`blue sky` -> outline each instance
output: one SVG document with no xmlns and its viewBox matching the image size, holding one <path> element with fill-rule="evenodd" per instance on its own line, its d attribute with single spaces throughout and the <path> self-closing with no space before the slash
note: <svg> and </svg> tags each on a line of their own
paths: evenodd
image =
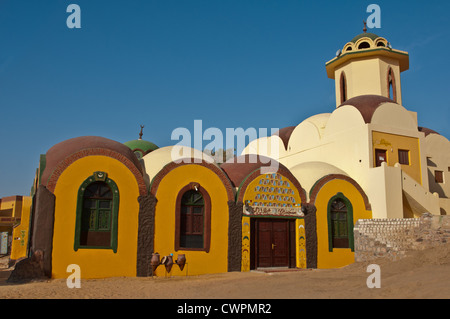
<svg viewBox="0 0 450 319">
<path fill-rule="evenodd" d="M 334 82 L 326 76 L 325 63 L 334 57 L 337 50 L 363 30 L 362 22 L 371 14 L 366 12 L 368 4 L 375 3 L 381 7 L 381 29 L 368 30 L 388 39 L 394 48 L 408 51 L 410 55 L 410 69 L 402 74 L 403 106 L 418 113 L 419 125 L 431 128 L 449 138 L 450 68 L 448 61 L 450 49 L 450 1 L 333 1 L 267 0 L 136 0 L 132 1 L 74 0 L 48 0 L 42 1 L 0 0 L 0 144 L 0 197 L 15 195 L 28 195 L 39 159 L 51 146 L 68 138 L 87 135 L 97 135 L 124 142 L 138 138 L 140 124 L 145 124 L 144 137 L 161 147 L 178 143 L 171 140 L 171 132 L 178 127 L 193 129 L 194 120 L 201 119 L 204 127 L 231 128 L 280 128 L 298 124 L 311 115 L 333 111 L 335 104 Z M 66 7 L 73 2 L 81 7 L 81 29 L 68 29 Z"/>
</svg>

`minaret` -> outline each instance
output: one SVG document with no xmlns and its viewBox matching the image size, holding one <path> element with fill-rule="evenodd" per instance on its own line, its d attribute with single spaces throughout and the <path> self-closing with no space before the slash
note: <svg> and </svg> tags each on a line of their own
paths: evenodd
<svg viewBox="0 0 450 319">
<path fill-rule="evenodd" d="M 326 63 L 326 68 L 328 77 L 335 80 L 336 94 L 336 108 L 350 98 L 361 95 L 378 95 L 390 98 L 399 104 L 402 104 L 400 73 L 409 69 L 409 53 L 402 51 L 393 49 L 389 42 L 384 38 L 372 33 L 367 33 L 366 22 L 364 22 L 364 26 L 363 33 L 355 37 L 342 48 L 344 49 L 338 51 L 335 58 Z"/>
</svg>

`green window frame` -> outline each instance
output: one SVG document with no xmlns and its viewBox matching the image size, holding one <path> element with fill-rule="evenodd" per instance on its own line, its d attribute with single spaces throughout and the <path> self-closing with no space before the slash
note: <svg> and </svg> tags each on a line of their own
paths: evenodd
<svg viewBox="0 0 450 319">
<path fill-rule="evenodd" d="M 95 172 L 90 176 L 80 185 L 77 197 L 76 220 L 74 246 L 74 250 L 83 249 L 112 249 L 116 254 L 117 250 L 117 239 L 119 200 L 119 190 L 115 182 L 104 172 Z"/>
<path fill-rule="evenodd" d="M 329 251 L 333 253 L 333 249 L 350 249 L 354 253 L 353 212 L 353 208 L 350 200 L 341 193 L 338 193 L 330 199 L 328 203 L 327 213 L 328 227 L 328 231 Z"/>
</svg>

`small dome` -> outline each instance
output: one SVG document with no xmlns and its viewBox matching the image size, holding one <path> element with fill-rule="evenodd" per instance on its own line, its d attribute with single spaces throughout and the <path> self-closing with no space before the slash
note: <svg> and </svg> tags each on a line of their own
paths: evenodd
<svg viewBox="0 0 450 319">
<path fill-rule="evenodd" d="M 147 154 L 159 148 L 158 146 L 151 142 L 140 139 L 136 140 L 134 140 L 124 143 L 124 145 L 128 146 L 136 155 L 139 158 L 141 158 Z"/>
<path fill-rule="evenodd" d="M 379 36 L 375 34 L 371 33 L 361 33 L 353 38 L 350 42 L 355 43 L 360 39 L 364 37 L 367 37 L 371 39 L 371 40 L 375 40 L 380 37 Z"/>
<path fill-rule="evenodd" d="M 356 51 L 363 51 L 368 49 L 372 50 L 377 49 L 387 49 L 389 45 L 386 39 L 375 34 L 371 33 L 364 32 L 356 36 L 349 42 L 345 45 L 343 49 L 343 53 L 352 53 Z"/>
</svg>

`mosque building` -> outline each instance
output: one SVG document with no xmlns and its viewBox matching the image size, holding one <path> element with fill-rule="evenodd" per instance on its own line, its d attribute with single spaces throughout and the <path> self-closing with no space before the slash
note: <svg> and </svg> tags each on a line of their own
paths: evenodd
<svg viewBox="0 0 450 319">
<path fill-rule="evenodd" d="M 79 264 L 83 279 L 120 276 L 178 276 L 251 270 L 270 267 L 293 268 L 338 268 L 354 262 L 354 244 L 353 227 L 358 219 L 387 218 L 416 218 L 427 212 L 438 216 L 450 213 L 450 142 L 433 130 L 418 126 L 417 114 L 402 107 L 401 73 L 409 69 L 409 53 L 394 49 L 386 39 L 365 31 L 350 41 L 325 65 L 328 77 L 336 82 L 336 105 L 329 113 L 313 115 L 296 126 L 283 128 L 271 136 L 251 141 L 240 155 L 220 164 L 207 154 L 197 149 L 180 152 L 176 146 L 159 147 L 142 139 L 142 128 L 138 139 L 123 144 L 103 137 L 86 136 L 73 138 L 56 144 L 41 156 L 30 197 L 16 197 L 1 201 L 0 214 L 7 214 L 12 242 L 11 259 L 27 261 L 39 252 L 43 275 L 54 278 L 66 278 L 68 264 Z"/>
</svg>

